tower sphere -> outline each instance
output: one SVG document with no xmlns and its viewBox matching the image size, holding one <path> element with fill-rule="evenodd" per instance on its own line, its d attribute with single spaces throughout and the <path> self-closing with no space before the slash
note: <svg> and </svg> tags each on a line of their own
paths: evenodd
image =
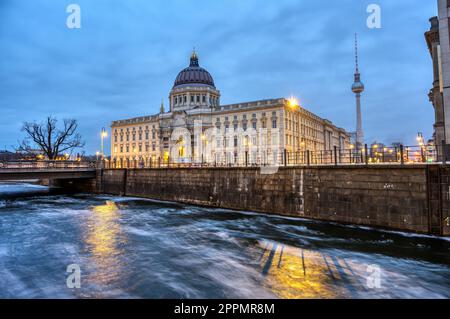
<svg viewBox="0 0 450 319">
<path fill-rule="evenodd" d="M 357 81 L 353 83 L 352 88 L 352 92 L 356 94 L 359 94 L 363 92 L 364 90 L 364 85 L 361 81 Z"/>
</svg>

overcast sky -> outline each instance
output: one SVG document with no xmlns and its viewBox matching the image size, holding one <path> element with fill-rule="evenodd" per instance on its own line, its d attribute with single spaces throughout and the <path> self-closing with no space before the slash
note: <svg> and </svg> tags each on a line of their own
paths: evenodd
<svg viewBox="0 0 450 319">
<path fill-rule="evenodd" d="M 168 95 L 178 72 L 188 65 L 192 47 L 196 47 L 201 65 L 211 73 L 222 96 L 222 104 L 282 97 L 297 96 L 304 107 L 350 131 L 355 131 L 355 100 L 350 88 L 353 81 L 354 65 L 354 33 L 358 31 L 360 40 L 360 68 L 366 89 L 362 96 L 363 125 L 366 141 L 414 143 L 417 132 L 422 131 L 427 138 L 431 137 L 434 113 L 427 96 L 432 84 L 431 60 L 423 35 L 429 27 L 429 18 L 437 13 L 436 0 L 338 0 L 163 0 L 0 0 L 0 149 L 17 144 L 22 121 L 41 120 L 50 114 L 60 118 L 74 118 L 79 120 L 81 132 L 87 143 L 86 152 L 93 153 L 100 148 L 100 128 L 109 126 L 113 120 L 158 113 L 162 98 L 168 105 Z M 368 29 L 366 8 L 371 3 L 378 3 L 382 9 L 382 29 Z M 81 6 L 81 29 L 68 29 L 66 7 L 73 2 Z"/>
</svg>

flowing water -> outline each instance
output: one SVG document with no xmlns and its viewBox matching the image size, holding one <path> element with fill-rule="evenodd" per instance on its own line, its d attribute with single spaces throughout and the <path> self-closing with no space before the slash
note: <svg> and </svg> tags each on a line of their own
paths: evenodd
<svg viewBox="0 0 450 319">
<path fill-rule="evenodd" d="M 44 187 L 22 184 L 0 184 L 0 298 L 450 298 L 450 241 L 445 239 L 391 232 L 290 218 L 191 206 L 140 199 L 82 194 L 68 195 L 51 193 Z M 77 264 L 81 272 L 80 288 L 70 289 L 67 285 L 67 278 L 73 274 L 66 269 L 71 264 Z"/>
</svg>

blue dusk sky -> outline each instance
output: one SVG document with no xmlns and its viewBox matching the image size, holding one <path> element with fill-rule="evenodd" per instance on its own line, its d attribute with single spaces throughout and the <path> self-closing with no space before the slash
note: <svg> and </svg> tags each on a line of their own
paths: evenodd
<svg viewBox="0 0 450 319">
<path fill-rule="evenodd" d="M 43 120 L 48 114 L 61 118 L 74 118 L 79 121 L 81 133 L 86 141 L 86 152 L 92 154 L 100 148 L 100 128 L 109 126 L 113 120 L 158 113 L 162 98 L 168 105 L 168 95 L 178 72 L 188 65 L 192 47 L 196 47 L 201 65 L 211 73 L 222 96 L 221 103 L 225 104 L 272 98 L 296 96 L 304 107 L 350 131 L 355 131 L 355 99 L 350 89 L 354 71 L 354 32 L 359 33 L 360 53 L 360 68 L 366 89 L 362 98 L 363 122 L 366 141 L 414 143 L 418 131 L 423 132 L 427 138 L 431 137 L 434 113 L 427 96 L 432 84 L 431 60 L 423 34 L 429 29 L 429 18 L 437 14 L 437 0 L 338 0 L 163 0 L 0 0 L 0 148 L 11 148 L 22 135 L 20 129 L 23 121 Z M 368 29 L 366 7 L 374 2 L 381 6 L 382 29 Z M 81 6 L 81 29 L 68 29 L 66 8 L 71 2 Z"/>
</svg>

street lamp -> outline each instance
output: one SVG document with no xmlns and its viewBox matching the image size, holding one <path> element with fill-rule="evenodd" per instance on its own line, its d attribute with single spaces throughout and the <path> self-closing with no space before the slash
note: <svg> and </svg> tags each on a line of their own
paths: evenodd
<svg viewBox="0 0 450 319">
<path fill-rule="evenodd" d="M 105 139 L 108 135 L 105 128 L 102 128 L 101 135 L 101 155 L 103 159 L 104 156 L 104 137 Z"/>
<path fill-rule="evenodd" d="M 295 108 L 299 106 L 299 102 L 298 101 L 295 97 L 291 96 L 288 100 L 288 103 L 291 108 Z"/>
</svg>

